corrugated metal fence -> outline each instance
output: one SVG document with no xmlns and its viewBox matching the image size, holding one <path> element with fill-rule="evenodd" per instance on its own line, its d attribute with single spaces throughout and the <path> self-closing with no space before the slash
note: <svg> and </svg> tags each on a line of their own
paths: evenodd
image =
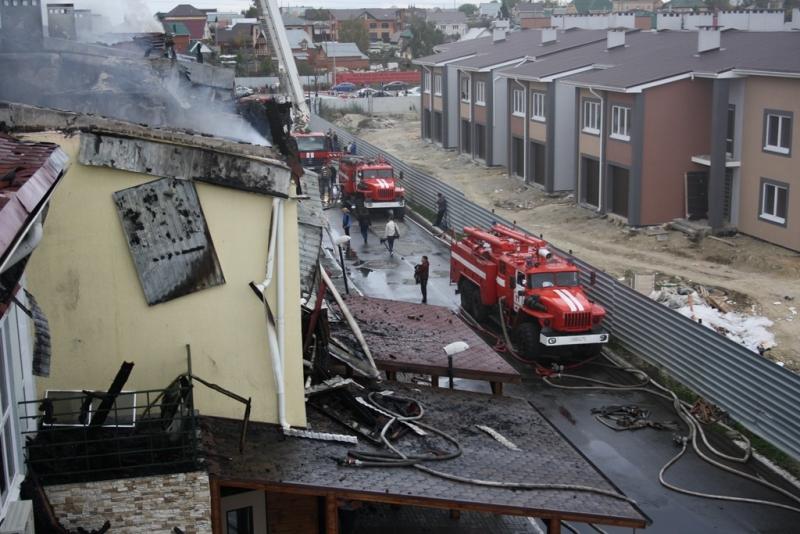
<svg viewBox="0 0 800 534">
<path fill-rule="evenodd" d="M 622 347 L 646 361 L 662 367 L 673 377 L 705 398 L 728 411 L 735 420 L 796 459 L 800 459 L 800 425 L 797 411 L 800 406 L 800 376 L 783 368 L 620 283 L 612 277 L 577 259 L 576 264 L 584 271 L 585 283 L 592 270 L 596 272 L 596 285 L 586 285 L 590 296 L 605 307 L 608 313 L 606 325 L 616 340 Z M 394 157 L 318 117 L 311 121 L 316 130 L 335 130 L 343 144 L 355 140 L 359 154 L 383 157 L 404 174 L 404 183 L 410 203 L 433 210 L 437 191 L 447 196 L 451 224 L 455 229 L 467 226 L 488 227 L 493 221 L 514 224 L 467 200 L 461 191 L 411 167 Z"/>
</svg>

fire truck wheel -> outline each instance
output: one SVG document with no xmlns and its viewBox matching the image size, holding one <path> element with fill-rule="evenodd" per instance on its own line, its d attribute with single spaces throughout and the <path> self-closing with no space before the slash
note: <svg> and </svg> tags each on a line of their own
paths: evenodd
<svg viewBox="0 0 800 534">
<path fill-rule="evenodd" d="M 518 347 L 522 356 L 528 359 L 533 360 L 540 356 L 541 352 L 542 346 L 539 340 L 540 329 L 539 325 L 533 322 L 524 322 L 516 327 L 516 335 Z"/>
<path fill-rule="evenodd" d="M 405 207 L 403 206 L 404 207 L 399 207 L 394 210 L 394 218 L 401 221 L 404 220 L 405 214 Z"/>
</svg>

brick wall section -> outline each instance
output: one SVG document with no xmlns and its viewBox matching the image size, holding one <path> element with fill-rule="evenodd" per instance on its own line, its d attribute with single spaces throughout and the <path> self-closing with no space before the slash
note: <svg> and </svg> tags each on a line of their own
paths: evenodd
<svg viewBox="0 0 800 534">
<path fill-rule="evenodd" d="M 59 520 L 70 530 L 80 526 L 87 529 L 97 529 L 107 520 L 111 522 L 111 531 L 118 534 L 151 533 L 171 533 L 175 525 L 188 534 L 211 533 L 209 478 L 205 471 L 178 474 L 50 486 L 45 489 Z"/>
</svg>

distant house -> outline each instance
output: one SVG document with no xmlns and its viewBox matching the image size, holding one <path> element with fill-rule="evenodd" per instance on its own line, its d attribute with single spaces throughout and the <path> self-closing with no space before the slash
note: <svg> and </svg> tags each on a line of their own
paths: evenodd
<svg viewBox="0 0 800 534">
<path fill-rule="evenodd" d="M 223 54 L 237 51 L 241 49 L 254 49 L 258 35 L 258 25 L 251 23 L 237 23 L 230 28 L 226 29 L 218 29 L 216 33 L 216 43 L 220 48 Z"/>
<path fill-rule="evenodd" d="M 356 43 L 323 42 L 321 43 L 317 62 L 318 66 L 331 70 L 335 67 L 337 69 L 345 68 L 353 70 L 368 69 L 369 65 L 369 60 L 367 56 L 360 51 Z"/>
<path fill-rule="evenodd" d="M 162 22 L 164 32 L 173 36 L 173 40 L 176 52 L 179 53 L 184 54 L 188 53 L 192 39 L 190 32 L 184 23 L 180 22 Z"/>
<path fill-rule="evenodd" d="M 635 11 L 654 12 L 660 9 L 663 3 L 661 0 L 612 0 L 612 12 L 628 12 Z"/>
<path fill-rule="evenodd" d="M 456 10 L 439 10 L 428 13 L 427 20 L 435 25 L 437 29 L 447 36 L 459 38 L 468 31 L 467 18 L 463 12 Z"/>
<path fill-rule="evenodd" d="M 550 13 L 552 9 L 546 9 L 544 2 L 526 2 L 518 4 L 512 8 L 511 17 L 514 22 L 523 28 L 542 28 L 550 26 Z"/>
<path fill-rule="evenodd" d="M 501 13 L 501 4 L 497 2 L 493 2 L 489 3 L 481 3 L 479 6 L 478 14 L 481 19 L 492 20 L 499 18 Z"/>
<path fill-rule="evenodd" d="M 347 21 L 360 20 L 368 32 L 369 36 L 371 42 L 381 41 L 386 43 L 390 42 L 392 34 L 402 29 L 400 15 L 398 9 L 384 8 L 370 8 L 368 9 L 333 9 L 329 10 L 334 23 L 332 30 L 333 35 L 338 37 L 341 24 Z"/>
<path fill-rule="evenodd" d="M 705 2 L 701 0 L 673 0 L 666 2 L 662 5 L 660 10 L 675 13 L 683 13 L 704 12 L 709 10 Z"/>
<path fill-rule="evenodd" d="M 187 29 L 189 33 L 190 39 L 201 40 L 207 37 L 206 31 L 207 29 L 208 13 L 202 10 L 196 8 L 188 4 L 180 4 L 167 13 L 160 16 L 163 23 L 182 23 Z"/>
<path fill-rule="evenodd" d="M 296 60 L 304 61 L 308 61 L 314 49 L 312 37 L 306 31 L 299 29 L 287 29 L 286 32 L 288 41 L 293 55 Z M 258 39 L 255 46 L 257 56 L 266 55 L 270 54 L 274 56 L 274 52 L 271 50 L 270 43 L 263 31 L 259 27 L 258 34 Z"/>
<path fill-rule="evenodd" d="M 573 0 L 568 6 L 568 14 L 585 14 L 606 13 L 612 11 L 612 4 L 611 0 Z"/>
</svg>

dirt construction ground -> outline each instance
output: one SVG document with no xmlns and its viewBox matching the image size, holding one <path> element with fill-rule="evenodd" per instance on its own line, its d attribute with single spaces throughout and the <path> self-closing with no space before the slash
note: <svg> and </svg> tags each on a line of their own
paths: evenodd
<svg viewBox="0 0 800 534">
<path fill-rule="evenodd" d="M 361 115 L 345 115 L 335 122 L 371 143 L 461 190 L 471 200 L 502 215 L 535 233 L 539 233 L 562 249 L 572 249 L 577 256 L 620 279 L 635 273 L 656 274 L 657 285 L 664 283 L 706 290 L 738 313 L 768 317 L 774 323 L 769 329 L 775 336 L 776 345 L 763 355 L 800 373 L 800 319 L 795 308 L 800 306 L 800 254 L 739 234 L 724 238 L 724 242 L 708 238 L 695 242 L 680 231 L 656 229 L 632 229 L 590 210 L 576 206 L 573 195 L 550 196 L 507 175 L 504 167 L 485 168 L 450 150 L 444 150 L 420 139 L 420 123 L 416 116 L 371 119 Z"/>
</svg>

